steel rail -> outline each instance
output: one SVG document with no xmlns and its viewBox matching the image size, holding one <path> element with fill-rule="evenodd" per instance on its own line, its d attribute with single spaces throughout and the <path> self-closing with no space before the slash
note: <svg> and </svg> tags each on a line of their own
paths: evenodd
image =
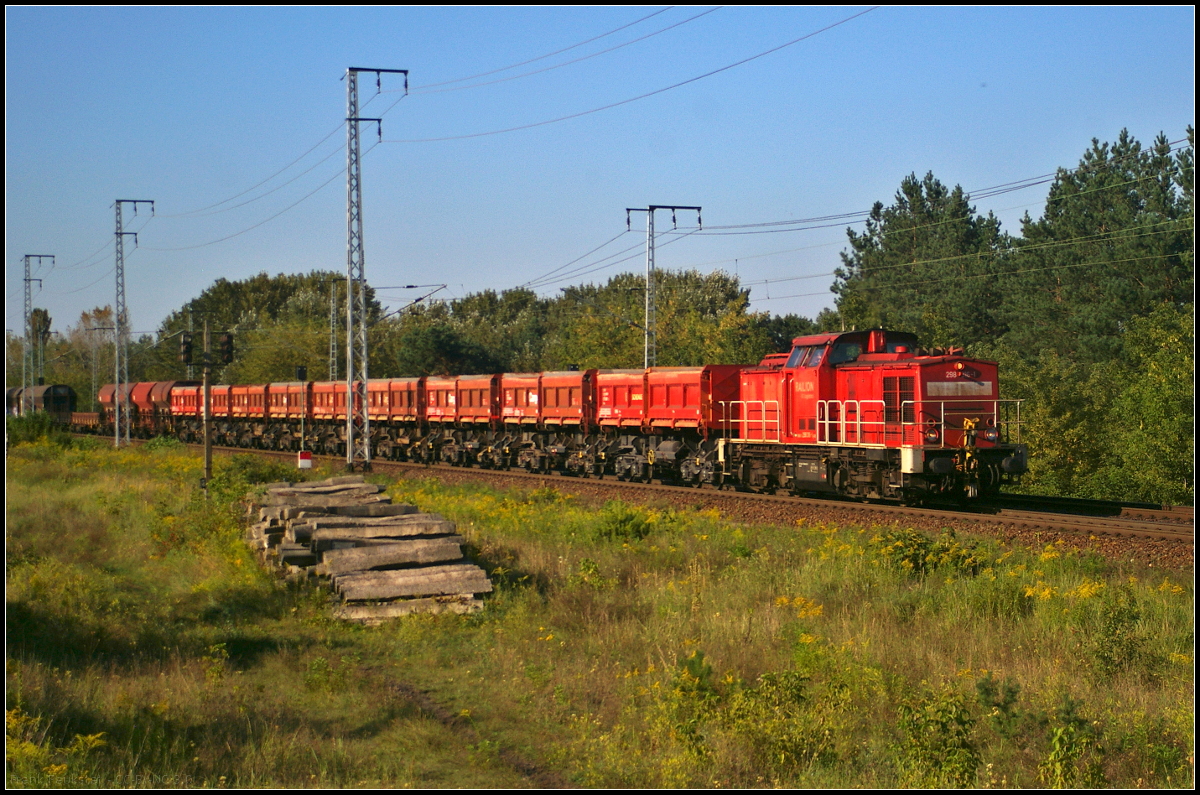
<svg viewBox="0 0 1200 795">
<path fill-rule="evenodd" d="M 481 479 L 512 479 L 543 484 L 552 482 L 560 489 L 569 490 L 574 486 L 610 491 L 615 495 L 636 491 L 676 497 L 691 496 L 712 507 L 731 501 L 776 503 L 786 505 L 828 508 L 876 517 L 876 521 L 918 519 L 996 526 L 1014 529 L 1086 534 L 1090 537 L 1121 537 L 1151 540 L 1169 540 L 1194 544 L 1194 529 L 1190 508 L 1152 511 L 1133 509 L 1131 515 L 1114 517 L 1065 513 L 1063 509 L 1041 512 L 981 506 L 973 509 L 905 506 L 852 501 L 832 496 L 816 498 L 765 494 L 707 487 L 682 486 L 667 483 L 623 481 L 613 477 L 585 477 L 563 476 L 555 472 L 532 472 L 519 469 L 493 469 L 391 461 L 376 458 L 374 464 L 377 472 L 423 472 L 435 477 L 441 474 L 464 475 Z M 219 449 L 232 453 L 250 453 L 276 458 L 292 459 L 293 452 L 228 447 Z M 312 458 L 334 464 L 342 460 L 340 456 L 314 454 Z"/>
</svg>

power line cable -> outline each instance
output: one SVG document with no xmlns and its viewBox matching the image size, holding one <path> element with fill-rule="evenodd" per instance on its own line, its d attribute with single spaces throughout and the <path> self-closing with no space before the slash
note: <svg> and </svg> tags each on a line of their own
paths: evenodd
<svg viewBox="0 0 1200 795">
<path fill-rule="evenodd" d="M 423 90 L 473 80 L 523 66 L 561 54 L 614 34 L 666 12 L 674 8 L 674 6 L 669 6 L 630 23 L 559 50 L 514 64 L 474 75 L 420 86 L 414 86 L 413 90 L 419 89 Z"/>
<path fill-rule="evenodd" d="M 640 251 L 631 255 L 615 261 L 604 264 L 592 263 L 583 266 L 575 272 L 564 274 L 558 278 L 537 283 L 536 287 L 545 287 L 560 283 L 566 280 L 608 269 L 614 266 L 642 256 L 642 252 Z M 683 234 L 661 244 L 656 244 L 656 250 L 660 250 L 689 236 L 688 234 Z M 644 250 L 644 244 L 640 242 L 624 252 L 636 248 Z M 610 256 L 618 256 L 623 252 Z"/>
<path fill-rule="evenodd" d="M 240 236 L 266 224 L 286 213 L 317 193 L 345 173 L 344 169 L 340 169 L 333 176 L 299 199 L 278 212 L 259 222 L 232 234 L 213 240 L 189 246 L 175 247 L 140 247 L 146 250 L 160 252 L 171 252 L 197 249 L 217 244 Z M 362 154 L 363 158 L 379 144 L 374 144 Z"/>
<path fill-rule="evenodd" d="M 481 83 L 429 90 L 413 89 L 411 93 L 420 95 L 458 91 L 488 86 L 523 78 L 551 71 L 597 57 L 648 39 L 693 21 L 721 9 L 720 5 L 686 19 L 624 43 L 593 53 L 558 64 L 527 72 Z"/>
<path fill-rule="evenodd" d="M 1165 229 L 1133 235 L 1116 235 L 1112 232 L 1097 233 L 1026 246 L 999 252 L 975 252 L 954 256 L 899 263 L 871 268 L 868 275 L 920 265 L 946 263 L 973 258 L 983 258 L 990 255 L 999 256 L 1011 255 L 1018 256 L 1027 251 L 1037 251 L 1071 246 L 1081 242 L 1100 239 L 1125 241 L 1153 235 L 1166 234 L 1180 230 Z M 743 282 L 743 286 L 750 287 L 832 276 L 837 276 L 837 270 L 801 276 Z M 856 290 L 871 290 L 903 288 L 913 284 L 920 284 L 943 280 L 939 278 L 932 280 L 909 281 L 902 284 L 890 284 L 874 286 L 856 282 L 852 287 Z M 1193 221 L 1192 216 L 1117 230 L 1121 233 L 1162 226 L 1166 224 Z M 1002 271 L 996 273 L 960 275 L 945 278 L 974 278 L 978 276 L 999 277 L 1023 271 Z M 1161 259 L 1178 255 L 1169 253 L 1161 253 L 1141 259 Z M 788 297 L 802 297 L 825 293 L 814 293 Z M 755 300 L 779 300 L 777 298 Z"/>
<path fill-rule="evenodd" d="M 818 222 L 871 216 L 871 209 L 817 217 L 734 225 L 711 225 L 698 234 L 705 236 L 712 235 L 747 234 L 798 231 L 841 225 L 835 224 L 814 225 Z M 1085 164 L 1072 169 L 1061 169 L 1054 173 L 1040 175 L 971 191 L 964 191 L 965 200 L 976 201 L 981 198 L 988 198 L 1048 183 L 1060 177 L 1098 168 L 1103 165 L 1117 163 L 1145 154 L 1147 150 L 1140 150 L 1118 158 L 1104 161 L 1097 164 Z M 1158 175 L 1148 175 L 1136 179 L 1090 189 L 1071 195 L 1078 196 L 1101 190 L 1107 190 L 1144 181 L 1157 179 Z M 1169 142 L 1168 154 L 1187 148 L 1187 138 Z M 952 222 L 961 218 L 957 217 L 934 222 L 928 226 Z M 798 226 L 811 225 L 796 229 L 765 229 L 769 227 Z M 722 230 L 741 230 L 762 228 L 762 232 L 734 232 Z M 1010 209 L 1020 209 L 1021 205 Z M 924 228 L 920 226 L 906 229 Z"/>
<path fill-rule="evenodd" d="M 269 182 L 298 163 L 318 148 L 344 127 L 344 120 L 315 144 L 299 156 L 266 178 L 252 186 L 232 196 L 218 202 L 193 210 L 172 214 L 163 214 L 163 218 L 172 219 L 203 214 L 208 211 L 239 198 Z"/>
<path fill-rule="evenodd" d="M 311 166 L 285 182 L 263 193 L 239 203 L 209 212 L 193 212 L 185 215 L 161 216 L 170 219 L 174 219 L 182 217 L 195 218 L 210 216 L 241 208 L 260 200 L 286 187 L 302 177 L 308 174 L 334 156 L 344 151 L 344 143 L 340 145 Z"/>
<path fill-rule="evenodd" d="M 89 263 L 89 261 L 106 252 L 106 250 L 114 245 L 114 241 L 110 235 L 107 242 L 91 254 L 71 265 L 59 266 L 58 270 L 84 270 L 93 267 L 103 260 Z"/>
<path fill-rule="evenodd" d="M 593 254 L 617 240 L 624 235 L 629 233 L 629 230 L 623 230 L 617 235 L 577 258 L 543 275 L 518 286 L 521 287 L 527 287 L 535 282 L 539 281 L 560 271 Z"/>
<path fill-rule="evenodd" d="M 993 251 L 973 252 L 945 257 L 917 260 L 872 267 L 866 275 L 872 275 L 885 271 L 922 265 L 949 263 L 972 258 L 981 259 L 988 257 L 1018 256 L 1022 253 L 1071 246 L 1081 242 L 1100 240 L 1115 241 L 1127 241 L 1151 235 L 1172 233 L 1180 230 L 1164 229 L 1129 235 L 1123 233 L 1155 228 L 1168 224 L 1192 221 L 1192 216 L 1162 221 L 1156 223 L 1091 234 L 1034 244 L 1022 245 L 1013 248 Z M 778 283 L 827 276 L 837 275 L 837 270 L 809 275 L 742 282 L 747 286 Z M 1171 256 L 1169 253 L 1158 256 Z"/>
<path fill-rule="evenodd" d="M 1150 235 L 1170 233 L 1177 230 L 1166 229 L 1146 232 L 1136 235 L 1123 235 L 1119 237 L 1112 232 L 1105 232 L 1078 236 L 1060 240 L 1020 247 L 1011 251 L 987 252 L 975 252 L 959 255 L 900 263 L 872 268 L 871 275 L 886 270 L 890 270 L 915 266 L 950 262 L 972 258 L 1010 254 L 1018 254 L 1026 251 L 1065 247 L 1084 241 L 1102 239 L 1117 240 L 1129 240 Z M 748 288 L 752 287 L 825 277 L 838 275 L 836 270 L 798 276 L 741 282 L 741 286 Z M 1144 229 L 1150 229 L 1167 224 L 1192 221 L 1190 217 L 1169 220 L 1135 227 L 1128 227 L 1117 232 L 1122 233 Z M 822 292 L 783 297 L 804 297 L 826 294 Z M 862 289 L 882 289 L 898 286 L 893 284 L 880 287 L 862 287 Z M 607 267 L 635 258 L 629 257 L 602 267 Z M 756 300 L 778 300 L 782 297 L 753 299 Z M 997 274 L 984 274 L 993 276 L 1000 275 L 1007 275 L 1008 271 Z M 1159 254 L 1157 258 L 1167 257 L 1171 254 Z M 902 286 L 923 282 L 909 282 Z M 670 230 L 660 234 L 671 234 Z M 675 239 L 661 245 L 666 246 Z M 697 233 L 693 231 L 686 234 Z"/>
<path fill-rule="evenodd" d="M 732 229 L 741 230 L 750 227 L 761 227 L 776 226 L 786 224 L 800 224 L 837 219 L 847 219 L 860 216 L 869 216 L 871 211 L 860 211 L 856 212 L 844 213 L 801 219 L 794 219 L 787 221 L 776 221 L 753 224 L 718 226 L 710 226 L 706 229 Z M 590 252 L 542 276 L 521 285 L 523 287 L 530 287 L 547 286 L 561 281 L 576 273 L 575 271 L 568 273 L 556 280 L 543 282 L 546 278 L 590 255 L 617 239 L 613 238 Z M 1134 180 L 1130 180 L 1112 185 L 1101 186 L 1087 191 L 1082 191 L 1076 195 L 1084 195 L 1091 192 L 1111 189 L 1155 178 L 1152 175 Z M 834 224 L 814 224 L 800 228 L 792 229 L 776 229 L 764 230 L 769 232 L 786 231 L 807 231 L 813 229 L 840 227 L 842 223 Z M 906 230 L 927 228 L 938 225 L 954 222 L 970 216 L 956 216 L 952 218 L 906 228 Z M 1018 185 L 1023 185 L 1031 180 L 1040 179 L 1045 175 L 1041 175 L 1032 178 L 1005 183 L 998 187 Z M 703 235 L 720 233 L 712 233 L 695 228 L 685 233 Z M 716 262 L 725 262 L 771 255 L 770 254 L 741 257 Z M 804 250 L 803 247 L 774 253 L 788 253 L 792 251 Z M 665 230 L 662 234 L 677 234 L 676 230 Z M 1187 140 L 1182 138 L 1180 141 L 1171 142 L 1172 146 Z M 628 251 L 635 247 L 630 248 L 611 256 L 618 256 L 625 251 Z M 591 263 L 583 268 L 589 268 L 599 263 Z M 968 201 L 975 197 L 971 194 L 967 194 Z M 734 232 L 729 234 L 747 234 L 744 232 Z M 822 246 L 835 245 L 837 243 L 822 244 Z M 834 275 L 832 273 L 820 275 Z M 990 187 L 982 190 L 991 190 Z M 1017 208 L 1004 208 L 1008 210 Z M 816 246 L 808 248 L 820 247 Z"/>
<path fill-rule="evenodd" d="M 116 269 L 115 265 L 111 268 L 92 283 L 76 289 L 62 292 L 48 293 L 50 295 L 55 297 L 74 294 L 89 289 L 99 283 L 114 273 Z"/>
<path fill-rule="evenodd" d="M 587 110 L 548 120 L 507 128 L 483 132 L 441 137 L 414 139 L 384 139 L 383 143 L 427 143 L 470 139 L 530 129 L 582 117 L 635 102 L 702 80 L 774 53 L 845 24 L 878 8 L 874 6 L 827 26 L 762 52 L 703 74 L 641 95 Z"/>
<path fill-rule="evenodd" d="M 161 214 L 162 218 L 173 219 L 191 216 L 198 216 L 216 214 L 207 212 L 237 199 L 266 184 L 298 163 L 318 148 L 335 134 L 345 127 L 344 120 L 315 144 L 292 161 L 258 183 L 236 194 L 218 202 L 194 210 L 171 214 Z M 363 109 L 379 96 L 378 92 L 369 99 L 362 105 Z M 388 107 L 380 116 L 386 115 L 404 96 Z M 277 187 L 263 194 L 259 198 L 269 195 L 280 188 Z M 333 155 L 326 156 L 321 163 Z"/>
<path fill-rule="evenodd" d="M 564 274 L 555 279 L 547 278 L 558 273 L 564 269 L 596 252 L 618 239 L 620 234 L 578 258 L 543 275 L 524 283 L 520 287 L 535 288 L 555 284 L 578 275 L 583 275 L 620 263 L 614 262 L 599 268 L 600 263 L 629 251 L 639 246 L 631 247 L 596 262 L 587 264 Z M 967 193 L 968 200 L 975 198 L 978 193 L 995 190 L 994 195 L 1033 186 L 1035 184 L 1044 184 L 1045 177 L 1058 177 L 1062 171 L 1073 173 L 1094 168 L 1102 164 L 1086 164 L 1071 170 L 1060 170 L 1051 175 L 1042 175 L 1006 183 L 988 188 L 981 189 L 975 193 Z M 741 229 L 758 226 L 775 226 L 785 224 L 796 224 L 837 219 L 847 219 L 860 216 L 869 216 L 871 211 L 861 211 L 857 212 L 820 216 L 806 219 L 793 219 L 789 221 L 783 221 L 765 222 L 761 224 L 731 225 L 727 226 L 709 227 L 707 229 Z M 744 259 L 751 259 L 760 257 L 771 256 L 814 248 L 838 245 L 837 241 L 814 246 L 804 247 L 779 251 L 715 261 L 700 264 L 717 264 Z M 1102 190 L 1107 190 L 1154 178 L 1152 175 L 1133 180 L 1129 180 L 1112 185 L 1101 186 L 1087 191 L 1081 191 L 1075 196 Z M 908 228 L 911 229 L 920 229 L 961 220 L 961 217 L 956 217 Z M 838 224 L 829 224 L 814 225 L 801 229 L 781 230 L 784 231 L 802 231 L 806 229 L 827 228 L 831 226 L 842 226 Z M 1180 148 L 1186 148 L 1177 145 L 1186 143 L 1186 139 L 1181 139 L 1169 143 L 1172 151 L 1176 151 Z M 803 277 L 795 277 L 796 279 L 811 278 L 835 275 L 836 272 L 826 272 Z M 1133 157 L 1141 153 L 1140 151 L 1117 159 L 1117 162 Z M 685 234 L 706 234 L 696 228 Z M 659 234 L 676 234 L 675 230 L 668 230 Z M 772 279 L 761 282 L 747 283 L 745 284 L 771 283 Z M 1060 241 L 1057 245 L 1065 245 L 1066 241 Z M 627 257 L 619 262 L 627 261 L 633 257 Z M 785 279 L 777 281 L 789 281 L 795 279 Z M 998 188 L 1008 188 L 999 192 Z M 975 255 L 959 255 L 963 256 L 977 256 Z M 916 263 L 905 263 L 911 265 Z"/>
<path fill-rule="evenodd" d="M 533 289 L 552 284 L 556 284 L 562 281 L 584 273 L 609 260 L 617 258 L 636 250 L 643 251 L 645 243 L 640 241 L 637 243 L 594 261 L 586 263 L 564 273 L 559 274 L 556 278 L 548 278 L 549 274 L 545 277 L 530 281 L 521 286 Z M 633 257 L 626 257 L 619 262 L 623 262 Z"/>
<path fill-rule="evenodd" d="M 1149 260 L 1160 259 L 1165 255 L 1151 255 L 1140 257 L 1127 258 L 1116 260 L 1103 260 L 1081 263 L 1073 263 L 1009 271 L 1002 274 L 979 274 L 961 275 L 909 282 L 913 285 L 939 283 L 950 281 L 964 281 L 969 279 L 986 278 L 994 278 L 998 275 L 1007 276 L 1015 276 L 1038 272 L 1054 270 L 1108 265 L 1113 266 L 1120 264 Z M 829 290 L 816 293 L 797 294 L 756 299 L 750 299 L 754 301 L 783 300 L 783 299 L 827 295 Z M 895 289 L 896 285 L 879 285 L 881 286 L 859 288 L 865 290 L 873 290 Z"/>
</svg>

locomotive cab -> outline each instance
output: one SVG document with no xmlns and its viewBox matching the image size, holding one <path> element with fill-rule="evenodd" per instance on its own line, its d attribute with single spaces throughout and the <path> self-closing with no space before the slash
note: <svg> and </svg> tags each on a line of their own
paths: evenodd
<svg viewBox="0 0 1200 795">
<path fill-rule="evenodd" d="M 919 500 L 931 494 L 972 497 L 997 491 L 1000 484 L 1024 472 L 1025 448 L 1019 442 L 1019 403 L 998 400 L 996 363 L 966 358 L 959 349 L 925 351 L 914 334 L 875 329 L 798 337 L 782 368 L 773 362 L 741 372 L 741 398 L 731 406 L 731 431 L 727 440 L 732 476 L 751 489 L 834 492 L 857 498 Z"/>
</svg>

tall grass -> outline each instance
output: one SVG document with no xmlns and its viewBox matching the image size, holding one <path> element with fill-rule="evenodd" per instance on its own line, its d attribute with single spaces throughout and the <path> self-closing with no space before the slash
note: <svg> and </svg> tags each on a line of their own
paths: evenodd
<svg viewBox="0 0 1200 795">
<path fill-rule="evenodd" d="M 258 567 L 240 541 L 240 496 L 256 482 L 297 477 L 246 458 L 221 460 L 209 500 L 197 493 L 198 461 L 168 446 L 142 451 L 80 450 L 35 443 L 10 450 L 8 537 L 8 784 L 20 786 L 531 786 L 552 775 L 579 786 L 1192 786 L 1193 594 L 1191 579 L 1050 548 L 1028 550 L 952 535 L 934 537 L 900 528 L 736 525 L 712 511 L 581 501 L 548 488 L 519 493 L 409 479 L 389 486 L 392 497 L 453 518 L 497 586 L 483 612 L 469 616 L 418 616 L 370 629 L 333 623 L 323 590 L 275 579 Z"/>
</svg>

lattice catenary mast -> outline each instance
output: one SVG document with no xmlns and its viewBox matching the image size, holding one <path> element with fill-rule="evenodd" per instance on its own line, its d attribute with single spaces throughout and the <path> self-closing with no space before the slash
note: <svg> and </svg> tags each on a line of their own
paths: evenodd
<svg viewBox="0 0 1200 795">
<path fill-rule="evenodd" d="M 381 138 L 381 118 L 360 118 L 357 79 L 359 71 L 376 73 L 378 91 L 382 73 L 404 74 L 406 91 L 408 70 L 349 67 L 346 74 L 347 92 L 347 295 L 346 305 L 347 351 L 346 371 L 347 401 L 346 452 L 348 469 L 370 469 L 370 433 L 367 394 L 368 365 L 366 288 L 362 225 L 361 157 L 359 141 L 359 123 L 365 121 L 378 123 Z"/>
<path fill-rule="evenodd" d="M 116 291 L 114 313 L 115 339 L 115 380 L 114 405 L 115 446 L 120 447 L 123 436 L 126 444 L 131 443 L 131 429 L 129 400 L 121 401 L 123 385 L 128 383 L 128 353 L 127 349 L 129 332 L 125 285 L 123 240 L 125 235 L 132 235 L 137 246 L 137 232 L 123 232 L 122 204 L 132 204 L 136 216 L 138 204 L 149 204 L 153 216 L 154 200 L 144 200 L 116 199 L 114 203 L 115 211 L 115 257 Z"/>
<path fill-rule="evenodd" d="M 702 228 L 701 215 L 701 206 L 691 206 L 650 205 L 645 208 L 627 208 L 627 229 L 630 225 L 630 213 L 635 212 L 647 212 L 646 283 L 645 293 L 644 352 L 644 368 L 656 367 L 656 320 L 654 238 L 654 215 L 656 210 L 671 210 L 673 227 L 677 227 L 675 212 L 679 210 L 695 210 L 698 216 L 698 226 Z"/>
<path fill-rule="evenodd" d="M 54 264 L 54 255 L 24 255 L 24 346 L 22 364 L 22 412 L 32 408 L 29 390 L 35 378 L 34 373 L 34 347 L 32 316 L 32 291 L 31 284 L 36 281 L 41 288 L 42 279 L 31 278 L 31 260 L 38 260 L 39 267 L 43 259 L 50 259 Z"/>
</svg>

